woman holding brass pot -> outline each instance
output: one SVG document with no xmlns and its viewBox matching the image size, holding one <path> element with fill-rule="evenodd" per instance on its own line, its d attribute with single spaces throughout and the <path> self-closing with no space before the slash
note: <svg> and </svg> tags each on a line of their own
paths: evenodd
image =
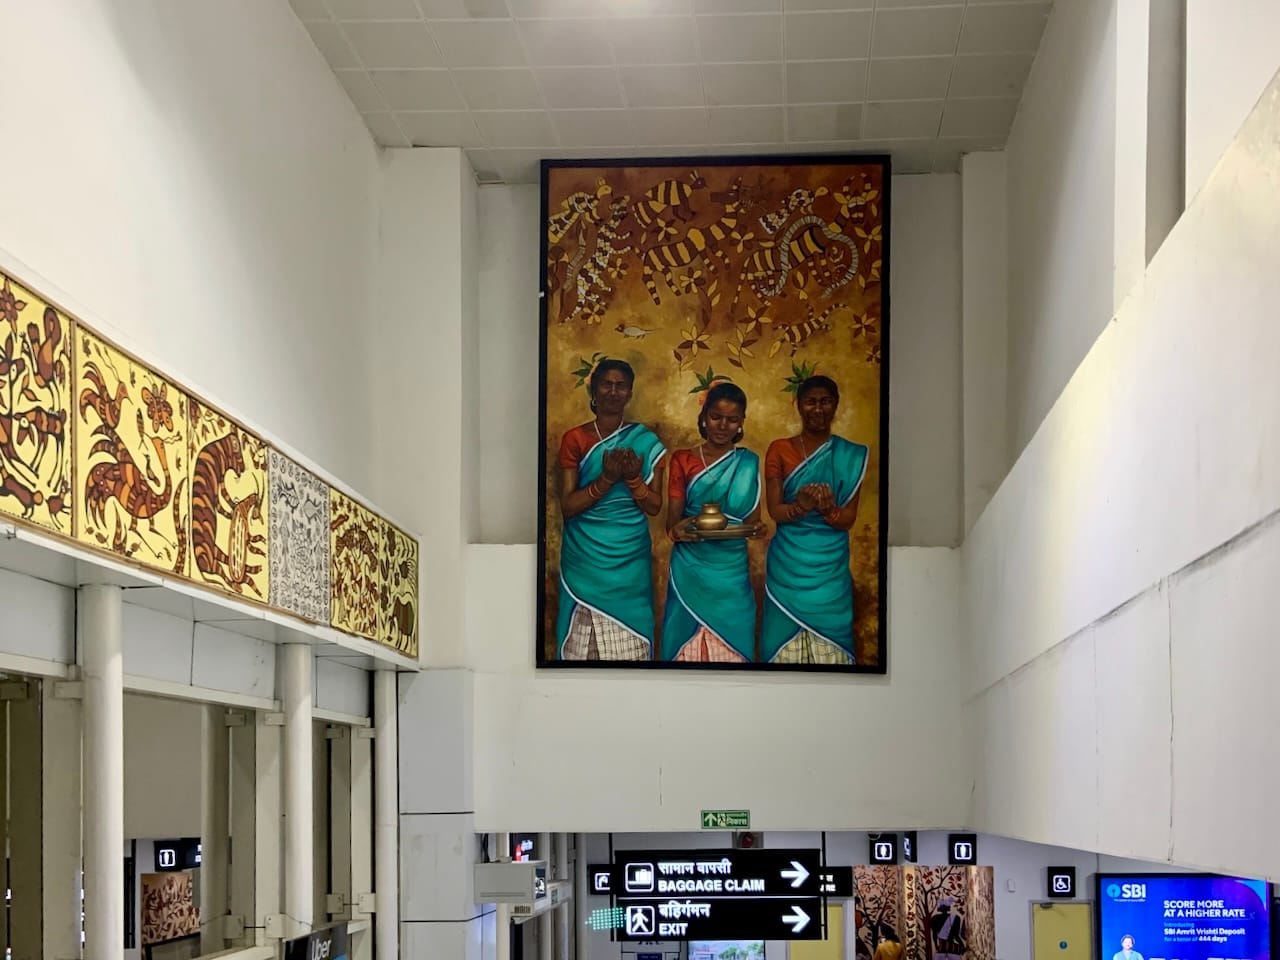
<svg viewBox="0 0 1280 960">
<path fill-rule="evenodd" d="M 756 606 L 749 575 L 747 539 L 764 535 L 759 523 L 761 491 L 759 456 L 736 445 L 742 439 L 748 399 L 740 387 L 724 381 L 709 389 L 697 420 L 702 442 L 693 448 L 678 451 L 672 456 L 668 492 L 668 531 L 673 541 L 660 659 L 681 662 L 746 662 L 754 659 Z"/>
</svg>

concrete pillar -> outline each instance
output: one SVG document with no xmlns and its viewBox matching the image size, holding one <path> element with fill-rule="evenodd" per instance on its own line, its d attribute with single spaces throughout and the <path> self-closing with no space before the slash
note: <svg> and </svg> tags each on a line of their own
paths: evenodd
<svg viewBox="0 0 1280 960">
<path fill-rule="evenodd" d="M 311 647 L 304 644 L 286 644 L 281 649 L 281 684 L 285 723 L 284 736 L 284 808 L 285 830 L 284 861 L 284 910 L 289 936 L 299 936 L 314 928 L 313 844 L 313 723 L 312 712 L 313 690 L 313 660 Z"/>
<path fill-rule="evenodd" d="M 82 665 L 84 746 L 83 759 L 84 917 L 86 960 L 117 960 L 123 956 L 124 917 L 123 838 L 123 732 L 122 587 L 92 584 L 80 588 L 78 646 Z"/>
<path fill-rule="evenodd" d="M 220 705 L 206 704 L 203 708 L 202 728 L 203 736 L 202 763 L 201 886 L 200 905 L 202 922 L 201 935 L 201 954 L 214 953 L 225 949 L 223 917 L 228 913 L 228 853 L 230 776 L 229 737 L 226 719 L 226 709 Z"/>
<path fill-rule="evenodd" d="M 381 670 L 374 673 L 374 721 L 375 727 L 374 756 L 375 887 L 377 904 L 375 949 L 378 960 L 397 960 L 399 953 L 399 835 L 397 676 L 393 670 Z"/>
</svg>

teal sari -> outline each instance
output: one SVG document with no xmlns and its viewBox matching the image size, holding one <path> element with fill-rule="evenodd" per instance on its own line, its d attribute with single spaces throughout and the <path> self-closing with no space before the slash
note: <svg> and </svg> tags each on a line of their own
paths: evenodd
<svg viewBox="0 0 1280 960">
<path fill-rule="evenodd" d="M 850 562 L 850 532 L 833 528 L 814 510 L 792 523 L 778 524 L 768 550 L 766 565 L 766 592 L 762 628 L 761 659 L 768 663 L 801 631 L 811 632 L 854 656 L 854 601 Z M 836 504 L 844 508 L 858 492 L 867 467 L 869 447 L 833 436 L 806 459 L 784 480 L 783 499 L 792 502 L 800 488 L 811 483 L 826 483 L 831 487 Z"/>
<path fill-rule="evenodd" d="M 672 660 L 703 625 L 708 628 L 748 661 L 753 660 L 756 612 L 755 599 L 749 576 L 746 540 L 676 542 L 672 551 L 662 639 L 661 660 Z M 761 492 L 759 458 L 750 451 L 738 448 L 698 474 L 686 488 L 684 517 L 696 516 L 705 503 L 718 503 L 732 524 L 742 524 L 758 506 Z"/>
<path fill-rule="evenodd" d="M 580 605 L 595 610 L 646 640 L 652 649 L 655 631 L 655 618 L 652 579 L 652 547 L 648 519 L 623 482 L 616 483 L 588 510 L 564 521 L 560 561 L 560 597 L 557 621 L 557 653 L 562 656 L 576 609 Z M 578 488 L 586 487 L 603 475 L 603 455 L 609 450 L 630 447 L 642 461 L 641 476 L 648 484 L 666 450 L 657 436 L 645 426 L 631 422 L 591 447 L 578 466 Z"/>
</svg>

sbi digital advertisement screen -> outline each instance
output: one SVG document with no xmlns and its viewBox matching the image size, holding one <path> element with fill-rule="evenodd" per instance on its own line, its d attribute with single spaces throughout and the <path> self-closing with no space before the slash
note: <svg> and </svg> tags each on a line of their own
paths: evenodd
<svg viewBox="0 0 1280 960">
<path fill-rule="evenodd" d="M 1217 876 L 1184 874 L 1098 875 L 1097 896 L 1100 941 L 1099 960 L 1270 960 L 1270 893 L 1267 882 Z"/>
</svg>

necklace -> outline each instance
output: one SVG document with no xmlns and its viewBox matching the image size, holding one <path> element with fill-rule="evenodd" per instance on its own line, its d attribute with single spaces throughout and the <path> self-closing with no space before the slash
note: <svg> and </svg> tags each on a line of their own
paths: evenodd
<svg viewBox="0 0 1280 960">
<path fill-rule="evenodd" d="M 599 430 L 598 420 L 593 420 L 592 423 L 594 429 L 597 435 L 598 441 L 603 441 L 604 438 Z M 620 431 L 625 423 L 625 420 L 620 420 L 619 424 L 613 433 Z"/>
<path fill-rule="evenodd" d="M 705 470 L 711 465 L 719 462 L 733 452 L 735 448 L 732 444 L 728 450 L 727 450 L 709 464 L 705 456 L 704 449 L 704 445 L 700 443 L 698 449 L 700 458 Z"/>
</svg>

